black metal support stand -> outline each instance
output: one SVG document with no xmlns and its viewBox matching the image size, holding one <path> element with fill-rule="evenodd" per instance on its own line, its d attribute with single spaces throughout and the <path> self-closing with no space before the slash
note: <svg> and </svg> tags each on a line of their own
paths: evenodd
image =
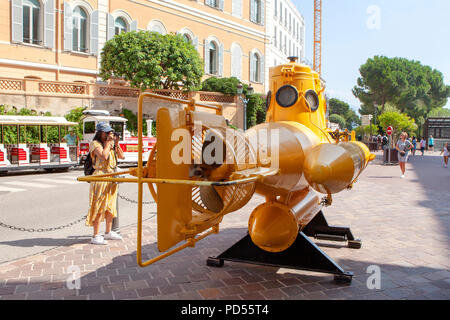
<svg viewBox="0 0 450 320">
<path fill-rule="evenodd" d="M 338 282 L 351 283 L 353 273 L 345 271 L 337 264 L 313 242 L 307 237 L 309 235 L 319 239 L 324 239 L 336 241 L 348 241 L 349 247 L 356 248 L 358 243 L 361 248 L 361 240 L 355 240 L 349 228 L 329 226 L 324 217 L 321 211 L 303 231 L 299 233 L 294 243 L 286 250 L 282 252 L 274 253 L 268 252 L 257 247 L 252 241 L 249 235 L 247 235 L 217 257 L 209 257 L 207 260 L 207 266 L 222 267 L 225 260 L 229 261 L 294 269 L 334 274 L 334 280 Z"/>
<path fill-rule="evenodd" d="M 347 242 L 348 247 L 355 249 L 360 249 L 362 244 L 361 239 L 355 239 L 349 227 L 344 227 L 330 226 L 326 220 L 321 210 L 302 231 L 305 235 L 316 238 L 315 239 Z"/>
</svg>

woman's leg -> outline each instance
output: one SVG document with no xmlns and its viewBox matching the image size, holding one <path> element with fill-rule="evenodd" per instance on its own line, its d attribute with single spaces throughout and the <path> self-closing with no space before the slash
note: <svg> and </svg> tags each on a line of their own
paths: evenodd
<svg viewBox="0 0 450 320">
<path fill-rule="evenodd" d="M 448 165 L 448 161 L 449 157 L 448 156 L 444 156 L 444 162 L 446 166 Z"/>
<path fill-rule="evenodd" d="M 105 228 L 105 233 L 109 233 L 110 232 L 112 227 L 113 215 L 108 211 L 106 211 L 105 214 L 106 227 Z"/>
<path fill-rule="evenodd" d="M 406 168 L 406 163 L 404 162 L 400 162 L 400 167 L 403 175 L 404 175 Z"/>
<path fill-rule="evenodd" d="M 99 230 L 101 217 L 99 214 L 96 219 L 93 222 L 93 230 L 94 236 L 93 234 L 94 238 L 97 234 L 98 236 Z"/>
</svg>

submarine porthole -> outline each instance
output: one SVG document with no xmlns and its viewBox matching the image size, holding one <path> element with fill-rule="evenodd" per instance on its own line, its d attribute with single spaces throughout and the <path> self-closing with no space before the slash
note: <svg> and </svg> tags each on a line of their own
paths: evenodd
<svg viewBox="0 0 450 320">
<path fill-rule="evenodd" d="M 305 100 L 306 100 L 309 107 L 310 107 L 311 111 L 315 111 L 318 109 L 319 105 L 319 98 L 317 94 L 314 90 L 308 90 L 305 94 Z"/>
<path fill-rule="evenodd" d="M 276 100 L 278 104 L 282 107 L 286 107 L 284 108 L 290 107 L 296 103 L 298 99 L 298 92 L 296 88 L 294 86 L 290 85 L 284 85 L 277 91 L 276 96 Z"/>
</svg>

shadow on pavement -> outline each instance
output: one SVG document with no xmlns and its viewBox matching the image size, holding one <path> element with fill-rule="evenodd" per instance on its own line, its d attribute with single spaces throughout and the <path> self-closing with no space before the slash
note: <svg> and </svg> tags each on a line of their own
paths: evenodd
<svg viewBox="0 0 450 320">
<path fill-rule="evenodd" d="M 418 176 L 418 183 L 420 183 L 428 199 L 428 200 L 419 202 L 419 205 L 433 210 L 434 216 L 438 219 L 440 227 L 442 228 L 447 238 L 447 243 L 450 244 L 450 168 L 443 168 L 443 157 L 439 156 L 424 155 L 412 157 L 408 164 L 407 169 L 412 168 Z M 430 229 L 430 233 L 434 232 Z"/>
<path fill-rule="evenodd" d="M 91 238 L 88 236 L 69 236 L 71 237 L 61 239 L 51 238 L 35 238 L 7 241 L 0 242 L 0 245 L 3 245 L 17 247 L 33 247 L 46 246 L 51 247 L 64 246 L 68 246 L 72 245 L 76 243 L 89 243 Z"/>
</svg>

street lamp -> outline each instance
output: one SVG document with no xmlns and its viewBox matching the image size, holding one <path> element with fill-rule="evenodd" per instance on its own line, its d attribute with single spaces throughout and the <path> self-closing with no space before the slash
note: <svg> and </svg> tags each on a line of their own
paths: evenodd
<svg viewBox="0 0 450 320">
<path fill-rule="evenodd" d="M 244 132 L 247 128 L 247 104 L 249 101 L 249 99 L 245 98 L 245 95 L 243 98 L 243 87 L 242 83 L 239 83 L 237 86 L 237 93 L 239 98 L 244 104 L 244 111 L 243 109 L 244 115 Z M 254 90 L 250 83 L 247 89 L 247 95 L 252 95 L 254 91 Z"/>
</svg>

